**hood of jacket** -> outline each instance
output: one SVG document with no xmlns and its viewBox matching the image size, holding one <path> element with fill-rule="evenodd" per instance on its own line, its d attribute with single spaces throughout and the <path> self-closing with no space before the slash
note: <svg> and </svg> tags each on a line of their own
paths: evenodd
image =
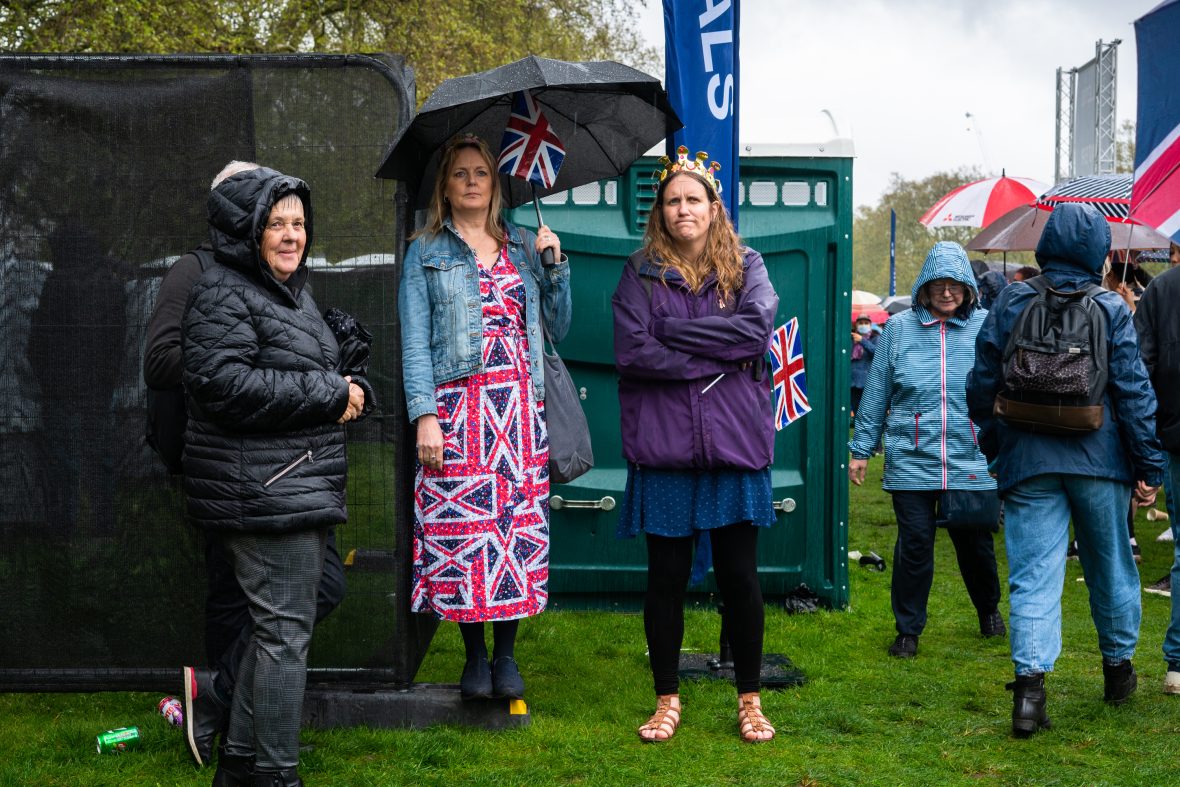
<svg viewBox="0 0 1180 787">
<path fill-rule="evenodd" d="M 207 204 L 210 241 L 218 262 L 235 269 L 294 300 L 305 283 L 308 273 L 306 262 L 313 238 L 313 226 L 309 186 L 302 180 L 264 167 L 236 174 L 226 179 L 210 192 Z M 291 193 L 296 194 L 303 203 L 306 231 L 306 242 L 298 269 L 286 283 L 278 282 L 260 255 L 260 240 L 271 210 L 279 200 Z"/>
<path fill-rule="evenodd" d="M 1086 281 L 1099 282 L 1101 278 L 1101 271 L 1110 248 L 1111 236 L 1108 222 L 1097 209 L 1090 205 L 1075 203 L 1066 203 L 1055 208 L 1047 221 L 1035 252 L 1037 261 L 1044 272 L 1054 271 L 1074 276 L 1081 274 Z"/>
<path fill-rule="evenodd" d="M 956 317 L 966 319 L 979 305 L 978 285 L 966 252 L 958 243 L 943 241 L 935 244 L 928 253 L 922 268 L 913 286 L 911 293 L 912 308 L 924 324 L 935 319 L 928 309 L 919 302 L 919 294 L 925 285 L 934 280 L 948 278 L 961 282 L 972 291 L 972 306 Z"/>
</svg>

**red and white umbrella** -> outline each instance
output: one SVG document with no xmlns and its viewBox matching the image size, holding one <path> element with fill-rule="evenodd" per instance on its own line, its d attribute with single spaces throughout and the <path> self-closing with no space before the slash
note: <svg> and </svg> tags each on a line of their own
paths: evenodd
<svg viewBox="0 0 1180 787">
<path fill-rule="evenodd" d="M 996 178 L 990 178 L 966 184 L 951 191 L 935 203 L 918 221 L 929 228 L 961 226 L 983 227 L 1015 208 L 1034 203 L 1039 196 L 1049 189 L 1048 185 L 1029 178 L 1003 176 Z"/>
</svg>

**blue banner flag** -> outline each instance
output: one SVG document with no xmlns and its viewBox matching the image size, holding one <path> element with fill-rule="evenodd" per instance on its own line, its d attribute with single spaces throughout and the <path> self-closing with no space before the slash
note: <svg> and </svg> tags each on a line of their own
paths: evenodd
<svg viewBox="0 0 1180 787">
<path fill-rule="evenodd" d="M 738 46 L 739 18 L 738 0 L 664 0 L 666 66 L 665 85 L 671 104 L 685 125 L 668 143 L 667 155 L 675 161 L 675 149 L 681 145 L 688 147 L 692 156 L 698 151 L 705 151 L 722 167 L 716 176 L 722 187 L 720 195 L 735 226 L 739 223 L 737 213 L 739 174 L 738 106 L 739 66 Z"/>
<path fill-rule="evenodd" d="M 895 211 L 891 208 L 890 227 L 889 270 L 889 277 L 888 296 L 896 296 L 896 216 Z"/>
</svg>

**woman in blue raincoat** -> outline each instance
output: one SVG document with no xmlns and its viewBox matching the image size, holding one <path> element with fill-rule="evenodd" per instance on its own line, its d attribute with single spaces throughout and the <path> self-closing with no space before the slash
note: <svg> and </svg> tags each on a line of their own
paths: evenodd
<svg viewBox="0 0 1180 787">
<path fill-rule="evenodd" d="M 867 461 L 883 436 L 886 456 L 883 488 L 891 493 L 898 526 L 891 595 L 897 635 L 887 652 L 896 657 L 914 657 L 927 620 L 927 603 L 934 573 L 935 504 L 943 489 L 994 489 L 996 484 L 977 445 L 976 431 L 966 412 L 965 378 L 973 363 L 975 339 L 987 313 L 979 304 L 977 284 L 964 249 L 954 242 L 939 242 L 931 249 L 912 291 L 913 308 L 888 319 L 877 346 L 857 413 L 850 448 L 849 477 L 854 484 L 863 484 Z M 985 529 L 949 529 L 967 591 L 977 612 L 983 636 L 1002 636 L 1007 632 L 998 609 L 1000 594 L 992 533 Z"/>
</svg>

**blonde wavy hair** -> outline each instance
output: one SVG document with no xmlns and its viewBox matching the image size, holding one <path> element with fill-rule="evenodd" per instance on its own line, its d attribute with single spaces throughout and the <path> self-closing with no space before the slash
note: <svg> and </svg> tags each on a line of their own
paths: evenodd
<svg viewBox="0 0 1180 787">
<path fill-rule="evenodd" d="M 655 201 L 649 214 L 644 240 L 644 249 L 649 259 L 660 267 L 661 275 L 672 268 L 681 274 L 692 291 L 698 294 L 710 272 L 716 274 L 719 300 L 728 304 L 743 285 L 743 245 L 716 193 L 702 177 L 694 173 L 681 171 L 671 174 L 660 183 Z M 680 177 L 688 177 L 701 184 L 711 205 L 717 204 L 717 214 L 708 227 L 704 251 L 697 260 L 689 260 L 680 254 L 664 220 L 662 208 L 665 191 L 670 183 Z"/>
<path fill-rule="evenodd" d="M 485 227 L 490 236 L 502 242 L 506 237 L 506 231 L 502 222 L 503 198 L 496 160 L 486 142 L 477 136 L 465 134 L 454 137 L 447 145 L 440 158 L 424 227 L 412 235 L 410 239 L 425 235 L 436 235 L 443 230 L 443 221 L 451 215 L 450 206 L 445 197 L 446 184 L 460 152 L 466 149 L 472 149 L 478 152 L 491 173 L 491 197 Z"/>
</svg>

